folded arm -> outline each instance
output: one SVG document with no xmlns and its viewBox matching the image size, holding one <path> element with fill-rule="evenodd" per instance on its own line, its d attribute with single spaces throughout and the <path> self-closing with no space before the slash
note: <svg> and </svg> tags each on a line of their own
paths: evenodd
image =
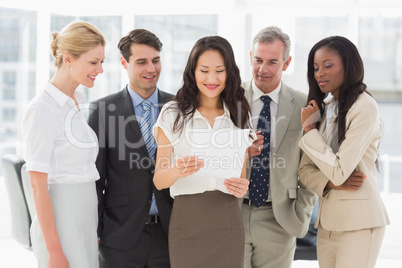
<svg viewBox="0 0 402 268">
<path fill-rule="evenodd" d="M 370 102 L 364 102 L 364 110 L 360 107 L 355 107 L 348 112 L 347 117 L 348 123 L 345 138 L 339 146 L 338 152 L 334 153 L 331 147 L 326 144 L 318 130 L 314 128 L 308 131 L 302 138 L 299 143 L 300 148 L 305 152 L 315 165 L 334 186 L 342 186 L 356 169 L 373 140 L 373 136 L 379 126 L 378 117 L 378 112 L 377 107 Z"/>
</svg>

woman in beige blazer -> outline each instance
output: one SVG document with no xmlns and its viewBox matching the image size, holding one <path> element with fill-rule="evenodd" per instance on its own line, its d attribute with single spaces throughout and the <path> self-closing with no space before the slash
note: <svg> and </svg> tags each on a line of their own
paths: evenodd
<svg viewBox="0 0 402 268">
<path fill-rule="evenodd" d="M 364 71 L 363 62 L 355 45 L 344 37 L 332 36 L 319 41 L 310 51 L 308 61 L 308 80 L 310 88 L 307 107 L 302 109 L 302 122 L 305 133 L 298 145 L 304 152 L 299 169 L 299 174 L 301 181 L 319 195 L 319 214 L 316 224 L 318 228 L 317 250 L 320 267 L 354 268 L 361 267 L 375 267 L 385 230 L 385 226 L 389 224 L 388 216 L 380 196 L 376 183 L 378 144 L 381 138 L 381 128 L 377 104 L 368 92 L 363 81 Z M 333 94 L 331 100 L 325 100 L 329 93 Z"/>
</svg>

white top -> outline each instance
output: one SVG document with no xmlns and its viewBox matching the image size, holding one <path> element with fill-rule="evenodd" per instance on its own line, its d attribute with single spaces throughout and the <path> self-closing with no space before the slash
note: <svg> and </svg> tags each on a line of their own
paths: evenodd
<svg viewBox="0 0 402 268">
<path fill-rule="evenodd" d="M 332 98 L 325 108 L 325 112 L 326 122 L 325 129 L 322 134 L 323 139 L 325 140 L 327 145 L 329 145 L 332 149 L 334 153 L 337 153 L 339 148 L 338 143 L 338 124 L 336 121 L 338 114 L 338 101 L 333 98 Z"/>
<path fill-rule="evenodd" d="M 78 110 L 73 99 L 63 93 L 49 82 L 48 82 L 44 90 L 31 101 L 28 107 L 23 120 L 23 128 L 26 135 L 26 141 L 27 149 L 26 154 L 27 170 L 40 172 L 48 174 L 48 184 L 75 183 L 83 183 L 99 179 L 99 174 L 96 168 L 95 162 L 99 151 L 97 137 L 93 130 L 90 128 L 85 119 L 85 105 L 80 104 L 80 110 Z M 78 103 L 83 103 L 84 97 L 83 93 L 75 92 L 75 96 Z"/>
<path fill-rule="evenodd" d="M 173 127 L 176 117 L 179 112 L 176 101 L 171 101 L 163 106 L 158 119 L 153 128 L 153 133 L 156 138 L 158 128 L 161 128 L 173 147 L 173 160 L 180 157 L 190 156 L 194 154 L 194 148 L 198 146 L 199 142 L 193 137 L 198 136 L 199 138 L 199 133 L 211 133 L 211 137 L 227 130 L 241 130 L 235 126 L 230 118 L 230 114 L 225 104 L 224 105 L 224 114 L 216 118 L 212 128 L 210 125 L 197 109 L 192 118 L 187 120 L 184 125 L 183 131 L 173 132 Z M 216 180 L 219 178 L 213 178 L 209 177 L 198 181 L 206 183 L 189 184 L 189 183 L 184 185 L 178 182 L 188 179 L 188 177 L 180 178 L 170 188 L 170 193 L 173 198 L 179 195 L 203 193 L 203 192 L 208 191 L 221 190 L 217 185 Z M 247 137 L 247 147 L 251 145 L 255 138 L 255 133 L 251 130 L 249 130 L 252 137 Z M 219 164 L 215 163 L 217 168 Z M 176 186 L 180 184 L 180 187 Z"/>
</svg>

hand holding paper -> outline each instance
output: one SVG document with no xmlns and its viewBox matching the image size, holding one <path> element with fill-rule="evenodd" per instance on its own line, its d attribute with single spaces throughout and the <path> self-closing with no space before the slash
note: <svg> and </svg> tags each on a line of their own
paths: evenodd
<svg viewBox="0 0 402 268">
<path fill-rule="evenodd" d="M 191 175 L 199 171 L 204 165 L 204 161 L 196 156 L 187 156 L 185 157 L 177 158 L 175 162 L 175 167 L 177 170 L 180 178 L 183 178 Z"/>
<path fill-rule="evenodd" d="M 199 131 L 191 133 L 188 137 L 191 138 L 192 147 L 191 154 L 193 158 L 179 158 L 182 165 L 187 160 L 192 159 L 192 164 L 196 164 L 195 159 L 203 160 L 203 166 L 196 170 L 195 165 L 190 165 L 188 170 L 183 169 L 185 176 L 180 176 L 171 189 L 173 192 L 191 188 L 211 190 L 216 189 L 226 193 L 232 194 L 236 196 L 240 196 L 239 189 L 239 180 L 244 180 L 248 184 L 245 179 L 240 179 L 245 157 L 246 151 L 251 144 L 249 136 L 250 129 L 224 129 L 221 131 L 212 133 L 208 131 Z M 240 192 L 244 195 L 247 187 L 243 185 Z"/>
<path fill-rule="evenodd" d="M 233 194 L 234 196 L 238 198 L 242 198 L 246 193 L 248 189 L 249 182 L 247 179 L 243 178 L 229 178 L 231 179 L 226 179 L 224 180 L 224 184 L 226 187 L 229 193 Z"/>
</svg>

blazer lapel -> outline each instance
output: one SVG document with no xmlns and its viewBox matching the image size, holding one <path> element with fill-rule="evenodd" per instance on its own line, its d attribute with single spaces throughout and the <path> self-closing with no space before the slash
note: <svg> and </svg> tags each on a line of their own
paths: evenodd
<svg viewBox="0 0 402 268">
<path fill-rule="evenodd" d="M 243 86 L 243 87 L 245 91 L 245 97 L 247 100 L 250 106 L 252 105 L 252 87 L 253 79 L 252 79 L 249 81 L 244 83 Z"/>
<path fill-rule="evenodd" d="M 159 108 L 159 112 L 160 112 L 164 104 L 165 104 L 172 99 L 173 95 L 169 94 L 158 89 L 158 98 Z"/>
<path fill-rule="evenodd" d="M 275 140 L 273 140 L 272 149 L 274 154 L 276 152 L 280 145 L 285 135 L 287 130 L 293 113 L 295 108 L 293 101 L 294 97 L 287 88 L 287 86 L 282 82 L 282 87 L 279 96 L 279 100 L 277 113 L 275 125 Z"/>
<path fill-rule="evenodd" d="M 143 151 L 145 156 L 149 156 L 142 135 L 135 113 L 132 101 L 130 95 L 129 96 L 127 85 L 126 88 L 122 91 L 121 98 L 121 102 L 124 114 L 124 118 L 128 121 L 128 125 L 132 128 L 133 132 L 133 133 L 137 138 L 137 139 L 140 143 L 140 147 L 141 147 Z"/>
</svg>

